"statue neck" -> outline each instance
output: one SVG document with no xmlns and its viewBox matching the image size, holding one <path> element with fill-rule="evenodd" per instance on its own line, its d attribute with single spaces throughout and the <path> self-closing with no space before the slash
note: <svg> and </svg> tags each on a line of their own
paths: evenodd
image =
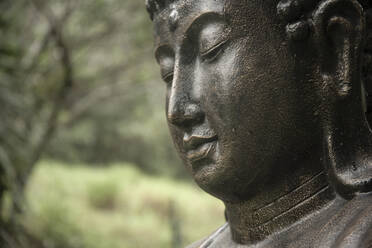
<svg viewBox="0 0 372 248">
<path fill-rule="evenodd" d="M 238 243 L 247 244 L 254 243 L 262 240 L 271 235 L 287 228 L 302 218 L 320 209 L 336 197 L 333 190 L 329 185 L 324 171 L 322 171 L 302 179 L 303 183 L 297 186 L 288 188 L 287 185 L 272 187 L 282 189 L 287 188 L 282 195 L 274 199 L 261 207 L 257 207 L 256 199 L 250 199 L 244 202 L 230 203 L 225 202 L 228 220 L 231 230 L 233 240 Z M 262 192 L 262 194 L 275 195 L 270 192 Z"/>
</svg>

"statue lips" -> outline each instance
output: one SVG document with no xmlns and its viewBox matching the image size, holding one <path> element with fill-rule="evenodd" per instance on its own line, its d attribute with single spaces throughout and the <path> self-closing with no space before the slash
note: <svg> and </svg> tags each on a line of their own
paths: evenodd
<svg viewBox="0 0 372 248">
<path fill-rule="evenodd" d="M 184 147 L 187 153 L 186 156 L 188 160 L 192 163 L 203 159 L 207 157 L 210 153 L 215 145 L 217 139 L 217 135 L 210 136 L 204 137 L 206 136 L 200 136 L 196 135 L 188 136 L 186 133 L 183 140 L 184 146 Z"/>
</svg>

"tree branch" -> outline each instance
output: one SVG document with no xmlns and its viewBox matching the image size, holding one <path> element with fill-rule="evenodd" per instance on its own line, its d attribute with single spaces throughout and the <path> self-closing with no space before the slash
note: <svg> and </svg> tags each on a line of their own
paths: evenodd
<svg viewBox="0 0 372 248">
<path fill-rule="evenodd" d="M 40 139 L 33 150 L 32 156 L 28 164 L 25 174 L 21 177 L 24 184 L 28 177 L 31 173 L 34 166 L 40 158 L 45 149 L 54 133 L 57 127 L 58 123 L 58 118 L 60 113 L 64 106 L 65 100 L 72 87 L 74 83 L 74 76 L 73 65 L 71 60 L 70 51 L 68 46 L 64 38 L 62 28 L 62 23 L 57 21 L 53 16 L 51 12 L 47 13 L 38 8 L 39 4 L 35 1 L 31 0 L 31 1 L 37 9 L 41 15 L 43 15 L 47 19 L 50 26 L 51 33 L 53 40 L 54 40 L 60 56 L 60 63 L 63 69 L 63 77 L 61 86 L 56 95 L 54 103 L 47 122 L 45 130 Z M 69 14 L 67 10 L 62 20 L 65 22 Z"/>
</svg>

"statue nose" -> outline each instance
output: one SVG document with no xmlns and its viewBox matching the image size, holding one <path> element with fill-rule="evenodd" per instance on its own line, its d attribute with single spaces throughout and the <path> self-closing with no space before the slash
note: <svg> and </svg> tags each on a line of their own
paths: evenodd
<svg viewBox="0 0 372 248">
<path fill-rule="evenodd" d="M 170 103 L 167 115 L 168 121 L 172 124 L 181 127 L 190 127 L 197 124 L 202 122 L 204 118 L 204 114 L 201 110 L 199 105 L 192 103 L 184 103 L 180 102 L 182 103 L 174 104 Z"/>
<path fill-rule="evenodd" d="M 198 99 L 200 99 L 199 94 L 195 93 L 194 87 L 197 83 L 195 80 L 195 76 L 193 71 L 189 71 L 188 67 L 183 66 L 180 59 L 176 59 L 172 84 L 171 90 L 169 92 L 167 103 L 167 118 L 169 123 L 176 126 L 185 128 L 189 128 L 193 126 L 202 122 L 204 118 L 204 114 L 199 103 Z"/>
</svg>

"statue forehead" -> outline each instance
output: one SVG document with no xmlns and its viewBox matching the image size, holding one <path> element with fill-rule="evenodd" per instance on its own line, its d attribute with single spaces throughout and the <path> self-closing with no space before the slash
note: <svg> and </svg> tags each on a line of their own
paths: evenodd
<svg viewBox="0 0 372 248">
<path fill-rule="evenodd" d="M 210 12 L 214 12 L 218 13 L 223 14 L 226 0 L 187 0 L 183 1 L 176 1 L 170 4 L 154 17 L 155 44 L 160 44 L 165 43 L 165 39 L 170 39 L 170 36 L 178 36 L 182 35 L 193 22 L 200 16 L 206 13 Z"/>
</svg>

